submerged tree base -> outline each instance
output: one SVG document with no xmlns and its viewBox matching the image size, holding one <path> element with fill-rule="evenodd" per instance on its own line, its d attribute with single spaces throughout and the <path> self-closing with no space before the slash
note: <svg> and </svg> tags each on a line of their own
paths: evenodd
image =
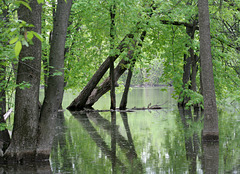
<svg viewBox="0 0 240 174">
<path fill-rule="evenodd" d="M 217 132 L 203 132 L 203 136 L 202 141 L 205 142 L 215 141 L 219 141 L 219 133 Z"/>
</svg>

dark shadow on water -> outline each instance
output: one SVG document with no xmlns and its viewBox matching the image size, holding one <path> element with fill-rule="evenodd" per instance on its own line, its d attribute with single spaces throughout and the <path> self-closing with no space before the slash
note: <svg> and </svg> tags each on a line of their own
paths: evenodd
<svg viewBox="0 0 240 174">
<path fill-rule="evenodd" d="M 51 174 L 53 173 L 51 169 L 50 164 L 49 162 L 44 163 L 40 162 L 42 163 L 33 164 L 15 165 L 5 165 L 7 166 L 1 165 L 0 168 L 0 174 Z"/>
</svg>

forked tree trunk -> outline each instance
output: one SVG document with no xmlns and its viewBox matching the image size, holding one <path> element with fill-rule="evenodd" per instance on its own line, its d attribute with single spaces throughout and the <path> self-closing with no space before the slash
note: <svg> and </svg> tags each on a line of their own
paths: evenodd
<svg viewBox="0 0 240 174">
<path fill-rule="evenodd" d="M 23 46 L 20 54 L 19 59 L 17 77 L 17 84 L 26 83 L 30 84 L 30 87 L 22 89 L 18 87 L 16 90 L 15 101 L 15 110 L 13 130 L 12 139 L 11 143 L 5 154 L 5 157 L 8 161 L 11 160 L 18 162 L 21 161 L 30 161 L 34 160 L 35 156 L 37 133 L 38 128 L 39 112 L 38 104 L 39 100 L 40 73 L 41 69 L 41 44 L 40 40 L 35 37 L 31 40 L 33 41 L 33 45 L 29 44 L 29 47 Z M 28 30 L 32 30 L 38 33 L 41 33 L 41 5 L 38 4 L 37 0 L 30 0 L 29 4 L 32 10 L 31 11 L 21 4 L 18 13 L 19 19 L 25 21 L 29 24 L 32 24 L 36 27 L 32 28 L 25 28 Z M 24 60 L 25 57 L 34 57 L 34 60 Z"/>
<path fill-rule="evenodd" d="M 211 49 L 210 27 L 209 13 L 208 4 L 208 0 L 199 0 L 198 9 L 199 7 L 199 19 L 200 41 L 200 47 L 201 65 L 202 83 L 204 103 L 204 123 L 203 136 L 203 140 L 217 140 L 217 142 L 219 138 L 218 121 L 218 116 L 216 102 L 216 101 L 213 72 L 213 66 L 212 62 Z"/>
<path fill-rule="evenodd" d="M 55 133 L 55 124 L 59 108 L 62 102 L 63 97 L 64 83 L 64 57 L 65 43 L 67 31 L 69 17 L 72 4 L 72 0 L 58 0 L 58 3 L 56 12 L 56 16 L 54 21 L 53 34 L 51 44 L 49 62 L 49 66 L 52 67 L 49 71 L 49 75 L 48 80 L 47 89 L 40 115 L 39 128 L 38 137 L 38 141 L 36 153 L 36 160 L 44 160 L 49 159 L 50 154 L 54 135 Z"/>
</svg>

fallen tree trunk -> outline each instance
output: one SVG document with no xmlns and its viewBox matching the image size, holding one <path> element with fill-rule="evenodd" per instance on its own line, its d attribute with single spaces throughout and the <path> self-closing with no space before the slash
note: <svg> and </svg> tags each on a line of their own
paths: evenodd
<svg viewBox="0 0 240 174">
<path fill-rule="evenodd" d="M 78 97 L 74 99 L 74 101 L 66 108 L 69 110 L 81 110 L 84 108 L 89 96 L 90 96 L 92 92 L 99 82 L 108 69 L 110 65 L 110 60 L 111 56 L 108 56 L 108 57 L 102 64 L 85 87 L 84 88 L 78 96 Z M 134 35 L 132 34 L 127 34 L 116 49 L 116 50 L 120 50 L 113 56 L 112 56 L 114 61 L 118 58 L 120 54 L 124 51 L 127 46 L 126 43 L 128 39 L 133 39 Z"/>
</svg>

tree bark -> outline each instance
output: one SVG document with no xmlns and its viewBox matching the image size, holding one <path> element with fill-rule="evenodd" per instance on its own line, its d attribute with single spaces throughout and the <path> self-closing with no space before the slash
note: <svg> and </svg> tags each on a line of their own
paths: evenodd
<svg viewBox="0 0 240 174">
<path fill-rule="evenodd" d="M 105 79 L 103 83 L 98 86 L 98 87 L 93 90 L 90 96 L 89 96 L 87 101 L 85 105 L 86 108 L 91 108 L 94 103 L 98 101 L 98 99 L 102 96 L 107 92 L 109 91 L 111 87 L 110 82 L 110 78 L 108 77 L 109 78 Z M 137 61 L 135 60 L 136 59 L 132 60 L 133 56 L 133 50 L 129 51 L 127 56 L 128 58 L 128 60 L 126 60 L 122 59 L 117 66 L 114 71 L 115 79 L 116 83 L 118 80 L 121 76 L 127 69 L 126 67 L 130 60 L 131 61 Z"/>
<path fill-rule="evenodd" d="M 111 21 L 110 30 L 110 62 L 110 73 L 111 89 L 110 94 L 111 102 L 110 109 L 115 110 L 116 108 L 116 102 L 115 87 L 115 83 L 114 66 L 114 61 L 115 61 L 113 56 L 111 55 L 114 54 L 115 48 L 114 50 L 115 44 L 114 46 L 115 34 L 115 19 L 116 5 L 114 0 L 113 0 L 112 5 L 110 7 L 110 17 Z"/>
<path fill-rule="evenodd" d="M 217 142 L 219 138 L 218 121 L 218 116 L 216 102 L 216 101 L 213 72 L 213 66 L 212 62 L 211 49 L 210 27 L 209 13 L 208 4 L 208 0 L 199 0 L 198 9 L 199 7 L 199 20 L 200 42 L 200 47 L 201 65 L 202 81 L 204 104 L 204 121 L 203 140 L 217 140 Z"/>
<path fill-rule="evenodd" d="M 183 81 L 182 90 L 184 90 L 180 93 L 179 98 L 182 101 L 178 104 L 181 105 L 183 108 L 187 104 L 190 99 L 191 98 L 187 97 L 185 92 L 183 91 L 187 88 L 191 88 L 188 86 L 186 86 L 186 85 L 190 79 L 191 73 L 191 67 L 192 61 L 194 54 L 194 50 L 191 48 L 189 48 L 188 51 L 190 55 L 188 58 L 186 54 L 184 54 L 184 63 L 183 67 L 184 73 L 183 71 L 183 76 L 182 83 Z M 194 38 L 194 34 L 195 32 L 194 27 L 191 27 L 187 26 L 186 28 L 186 32 L 191 38 L 192 41 Z"/>
<path fill-rule="evenodd" d="M 58 0 L 57 8 L 56 12 L 56 16 L 54 19 L 53 35 L 52 38 L 50 51 L 49 64 L 50 68 L 49 73 L 46 95 L 44 99 L 43 105 L 41 109 L 39 125 L 38 139 L 38 143 L 36 153 L 36 160 L 44 160 L 49 159 L 49 157 L 51 150 L 53 139 L 55 133 L 54 128 L 55 130 L 55 124 L 58 112 L 58 110 L 61 105 L 63 97 L 64 83 L 64 57 L 65 43 L 67 31 L 69 17 L 72 4 L 72 0 Z"/>
<path fill-rule="evenodd" d="M 18 87 L 16 90 L 15 101 L 15 107 L 14 124 L 11 144 L 10 145 L 5 154 L 5 159 L 19 162 L 20 161 L 31 161 L 35 158 L 36 143 L 37 131 L 38 127 L 39 113 L 38 105 L 39 99 L 40 74 L 41 68 L 41 42 L 35 36 L 32 40 L 34 45 L 29 45 L 29 47 L 23 46 L 20 54 L 19 59 L 17 77 L 17 84 L 22 84 L 20 83 L 26 82 L 32 86 L 22 89 Z M 33 24 L 35 28 L 25 28 L 38 33 L 41 33 L 41 5 L 38 4 L 37 0 L 30 0 L 29 4 L 32 10 L 32 12 L 24 6 L 20 5 L 18 12 L 19 19 L 25 21 L 29 24 Z M 34 57 L 34 60 L 22 60 L 26 57 Z"/>
<path fill-rule="evenodd" d="M 134 67 L 134 63 L 128 70 L 128 74 L 126 82 L 124 91 L 122 97 L 119 108 L 121 110 L 126 110 L 127 102 L 128 94 L 131 82 L 132 74 L 132 68 Z"/>
<path fill-rule="evenodd" d="M 88 96 L 88 99 L 84 106 L 81 107 L 91 108 L 94 103 L 103 95 L 110 90 L 110 78 L 108 77 L 105 81 L 96 88 L 92 90 L 91 94 L 92 95 Z M 122 59 L 117 66 L 114 71 L 115 77 L 115 81 L 117 82 L 120 76 L 127 70 L 126 65 L 130 63 L 130 60 L 133 64 L 136 60 L 137 59 L 133 59 L 134 53 L 134 51 L 133 50 L 129 48 L 130 49 L 128 52 L 127 56 L 127 60 Z M 143 31 L 140 38 L 142 42 L 143 42 L 146 35 L 146 31 Z M 131 41 L 134 42 L 132 46 L 134 48 L 136 47 L 136 43 L 135 41 Z M 81 110 L 80 107 L 75 107 L 75 110 Z M 142 45 L 142 43 L 139 43 L 138 46 L 141 47 Z M 79 99 L 81 98 L 77 98 L 75 100 Z M 85 86 L 84 90 L 86 88 Z"/>
</svg>

